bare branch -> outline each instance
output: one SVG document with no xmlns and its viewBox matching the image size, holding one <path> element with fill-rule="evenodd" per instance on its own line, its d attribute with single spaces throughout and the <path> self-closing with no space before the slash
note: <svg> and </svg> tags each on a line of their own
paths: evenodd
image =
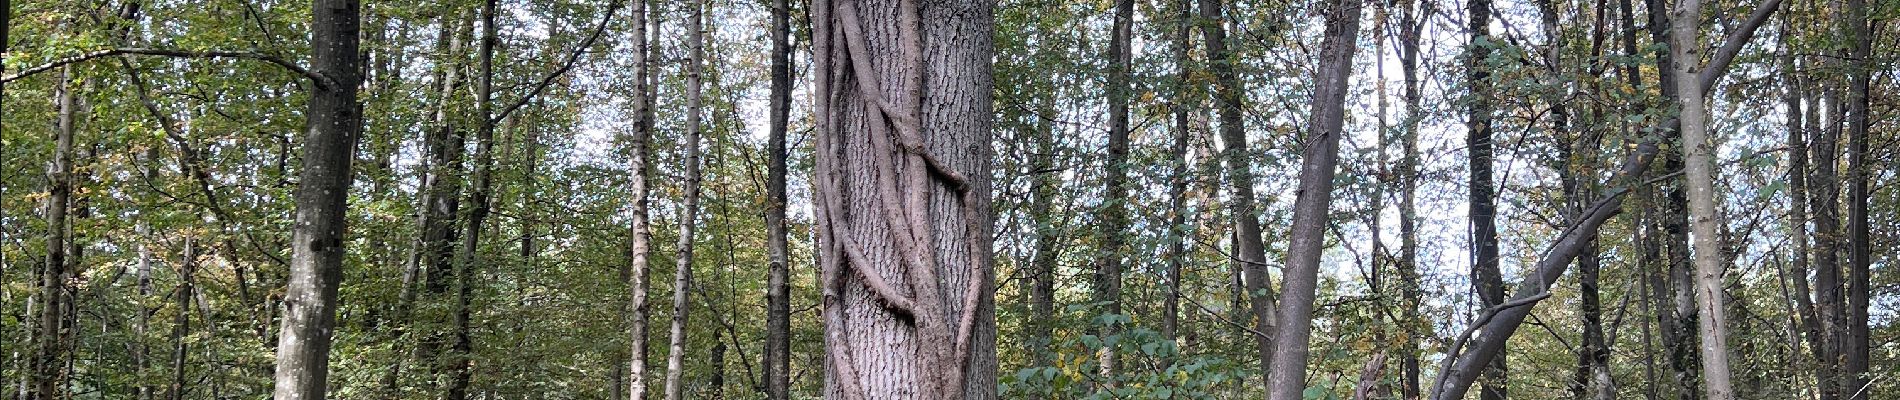
<svg viewBox="0 0 1900 400">
<path fill-rule="evenodd" d="M 623 1 L 615 0 L 609 4 L 608 9 L 589 35 L 566 59 L 563 65 L 539 80 L 529 92 L 491 117 L 487 123 L 492 124 L 503 120 L 512 113 L 525 105 L 551 85 L 554 80 L 564 75 L 575 67 L 580 57 L 592 47 L 604 33 L 609 23 L 623 5 Z"/>
<path fill-rule="evenodd" d="M 66 65 L 84 62 L 100 58 L 127 55 L 161 56 L 183 58 L 232 58 L 256 60 L 277 65 L 311 80 L 320 88 L 330 88 L 335 84 L 331 79 L 294 63 L 273 55 L 253 52 L 223 51 L 192 51 L 168 49 L 138 48 L 116 48 L 90 52 L 61 58 L 41 65 L 23 69 L 17 73 L 0 78 L 0 83 L 10 82 Z"/>
</svg>

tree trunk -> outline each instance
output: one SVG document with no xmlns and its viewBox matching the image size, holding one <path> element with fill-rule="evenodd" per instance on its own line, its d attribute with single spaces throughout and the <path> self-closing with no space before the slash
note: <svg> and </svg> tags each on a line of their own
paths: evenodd
<svg viewBox="0 0 1900 400">
<path fill-rule="evenodd" d="M 1054 202 L 1060 189 L 1059 173 L 1055 164 L 1060 149 L 1055 138 L 1056 123 L 1045 120 L 1036 125 L 1036 149 L 1031 158 L 1030 218 L 1036 221 L 1033 241 L 1034 251 L 1029 265 L 1032 282 L 1030 290 L 1030 307 L 1033 318 L 1030 322 L 1030 346 L 1035 366 L 1054 366 L 1054 357 L 1051 348 L 1056 323 L 1055 299 L 1057 262 L 1063 249 L 1061 233 L 1054 225 L 1060 220 L 1054 211 Z M 1038 112 L 1046 115 L 1054 113 L 1053 100 L 1046 98 L 1038 100 Z"/>
<path fill-rule="evenodd" d="M 1402 287 L 1403 304 L 1401 324 L 1405 333 L 1400 355 L 1401 373 L 1401 400 L 1416 400 L 1421 399 L 1419 353 L 1418 327 L 1425 322 L 1419 308 L 1423 302 L 1418 259 L 1418 213 L 1416 193 L 1420 177 L 1418 144 L 1419 126 L 1424 117 L 1419 70 L 1420 42 L 1424 25 L 1423 18 L 1433 13 L 1432 2 L 1424 0 L 1401 1 L 1399 53 L 1402 74 L 1406 117 L 1401 124 L 1403 135 L 1403 156 L 1398 173 L 1402 181 L 1400 199 L 1400 257 L 1398 269 Z"/>
<path fill-rule="evenodd" d="M 1244 88 L 1236 70 L 1240 58 L 1228 49 L 1222 0 L 1200 0 L 1199 11 L 1211 69 L 1215 78 L 1215 95 L 1219 113 L 1221 140 L 1227 145 L 1223 157 L 1227 164 L 1227 173 L 1233 192 L 1230 207 L 1234 219 L 1235 239 L 1233 262 L 1241 272 L 1245 293 L 1254 318 L 1253 329 L 1261 334 L 1254 335 L 1264 384 L 1274 351 L 1272 332 L 1277 319 L 1274 315 L 1276 296 L 1271 287 L 1265 265 L 1265 245 L 1256 206 L 1250 148 L 1247 144 L 1243 119 Z"/>
<path fill-rule="evenodd" d="M 1173 5 L 1178 20 L 1174 26 L 1173 49 L 1175 81 L 1173 104 L 1171 108 L 1175 138 L 1170 149 L 1170 156 L 1173 163 L 1169 186 L 1169 234 L 1165 276 L 1165 293 L 1161 332 L 1172 343 L 1178 338 L 1181 327 L 1180 320 L 1181 278 L 1187 257 L 1186 237 L 1189 233 L 1187 211 L 1187 192 L 1194 170 L 1188 157 L 1191 132 L 1189 112 L 1194 99 L 1190 81 L 1190 54 L 1192 50 L 1191 31 L 1193 18 L 1190 0 L 1174 0 Z"/>
<path fill-rule="evenodd" d="M 1361 0 L 1335 0 L 1325 3 L 1326 29 L 1319 56 L 1309 129 L 1302 155 L 1302 163 L 1287 254 L 1284 292 L 1288 297 L 1280 301 L 1278 314 L 1285 317 L 1273 333 L 1276 344 L 1269 372 L 1269 400 L 1298 400 L 1303 398 L 1311 332 L 1321 255 L 1324 249 L 1338 154 L 1338 145 L 1343 128 L 1346 95 L 1351 74 L 1362 7 Z"/>
<path fill-rule="evenodd" d="M 826 397 L 845 399 L 995 399 L 997 391 L 989 203 L 991 116 L 994 3 L 984 0 L 854 0 L 821 0 L 813 6 L 815 70 L 824 73 L 817 80 L 819 126 L 815 192 L 818 197 L 819 245 L 826 326 Z"/>
<path fill-rule="evenodd" d="M 1700 341 L 1701 371 L 1706 388 L 1706 398 L 1710 400 L 1726 400 L 1734 398 L 1728 362 L 1729 355 L 1726 343 L 1727 323 L 1723 291 L 1725 264 L 1719 235 L 1721 230 L 1714 187 L 1716 168 L 1713 158 L 1715 147 L 1707 132 L 1708 117 L 1702 88 L 1696 77 L 1701 67 L 1701 45 L 1699 37 L 1700 0 L 1677 0 L 1672 21 L 1672 40 L 1670 46 L 1680 109 L 1680 126 L 1692 230 L 1695 272 L 1695 297 L 1699 317 L 1698 332 Z"/>
<path fill-rule="evenodd" d="M 1489 33 L 1491 0 L 1472 0 L 1467 3 L 1468 27 L 1470 34 L 1465 63 L 1469 90 L 1466 140 L 1469 166 L 1468 214 L 1471 221 L 1473 262 L 1471 278 L 1482 307 L 1488 309 L 1504 303 L 1505 289 L 1498 263 L 1495 186 L 1493 175 L 1492 92 L 1491 72 L 1487 60 L 1494 45 Z M 1482 400 L 1504 400 L 1507 396 L 1506 356 L 1501 352 L 1485 370 L 1481 391 Z"/>
<path fill-rule="evenodd" d="M 630 238 L 629 283 L 629 338 L 628 399 L 641 400 L 645 398 L 648 386 L 648 337 L 650 317 L 650 307 L 648 299 L 650 241 L 648 186 L 651 177 L 651 145 L 653 128 L 652 83 L 657 80 L 651 75 L 650 42 L 648 36 L 648 0 L 633 0 L 634 48 L 632 52 L 635 71 L 633 109 L 635 120 L 629 169 L 631 195 L 629 233 Z M 653 32 L 657 32 L 658 18 L 650 18 L 654 26 Z"/>
<path fill-rule="evenodd" d="M 184 240 L 184 248 L 178 268 L 180 283 L 174 295 L 174 303 L 177 313 L 174 317 L 174 325 L 171 337 L 173 343 L 172 362 L 172 379 L 169 386 L 167 399 L 180 400 L 187 398 L 188 386 L 189 344 L 184 337 L 190 333 L 190 315 L 192 308 L 192 297 L 196 290 L 195 279 L 198 257 L 195 238 L 187 236 Z"/>
<path fill-rule="evenodd" d="M 1134 0 L 1117 0 L 1111 28 L 1106 96 L 1109 124 L 1106 157 L 1104 161 L 1104 190 L 1097 234 L 1098 245 L 1093 290 L 1093 302 L 1099 307 L 1090 320 L 1094 322 L 1096 315 L 1119 315 L 1123 313 L 1121 300 L 1123 247 L 1128 228 L 1128 185 L 1130 64 L 1132 59 L 1131 41 L 1134 9 Z M 1113 346 L 1105 345 L 1098 353 L 1101 376 L 1107 387 L 1115 387 L 1118 359 Z M 1119 330 L 1112 321 L 1098 326 L 1097 336 L 1105 339 L 1115 335 Z"/>
<path fill-rule="evenodd" d="M 308 131 L 303 144 L 303 166 L 295 196 L 296 209 L 289 283 L 285 295 L 287 305 L 278 342 L 274 398 L 281 400 L 309 400 L 326 398 L 328 365 L 344 251 L 345 212 L 354 150 L 362 128 L 361 109 L 356 96 L 360 79 L 358 31 L 360 4 L 357 0 L 317 0 L 312 2 L 312 72 L 325 79 L 316 83 L 308 102 Z"/>
<path fill-rule="evenodd" d="M 462 243 L 456 249 L 456 260 L 454 268 L 455 298 L 453 305 L 453 343 L 445 360 L 449 383 L 443 397 L 448 400 L 462 400 L 467 398 L 472 379 L 473 349 L 471 330 L 472 321 L 471 298 L 475 277 L 483 262 L 479 248 L 487 216 L 491 213 L 493 192 L 492 171 L 494 160 L 494 136 L 497 121 L 493 120 L 493 59 L 497 42 L 497 0 L 486 0 L 481 10 L 482 30 L 479 47 L 476 98 L 479 120 L 475 147 L 473 173 L 474 184 L 467 200 L 468 208 L 462 231 Z"/>
<path fill-rule="evenodd" d="M 70 300 L 68 284 L 71 272 L 67 270 L 68 213 L 73 189 L 73 153 L 75 106 L 74 102 L 72 69 L 69 65 L 61 70 L 55 96 L 58 110 L 53 159 L 47 170 L 48 192 L 44 207 L 46 226 L 45 262 L 40 271 L 38 330 L 31 391 L 29 398 L 51 400 L 62 398 L 61 388 L 65 387 L 63 371 L 67 354 L 63 343 L 66 302 Z"/>
<path fill-rule="evenodd" d="M 679 400 L 683 398 L 684 354 L 686 350 L 686 325 L 689 308 L 689 288 L 691 284 L 693 255 L 700 189 L 701 173 L 700 159 L 702 70 L 705 57 L 704 52 L 702 20 L 705 5 L 698 0 L 692 0 L 692 9 L 686 26 L 690 51 L 686 80 L 688 124 L 684 146 L 686 180 L 684 184 L 685 197 L 683 201 L 684 213 L 679 221 L 679 234 L 677 242 L 676 266 L 665 390 L 665 400 Z"/>
<path fill-rule="evenodd" d="M 786 228 L 787 186 L 787 138 L 793 81 L 791 61 L 794 49 L 791 43 L 790 4 L 789 0 L 772 0 L 773 10 L 771 35 L 773 44 L 771 75 L 770 136 L 768 143 L 768 167 L 766 225 L 769 262 L 768 293 L 768 316 L 763 368 L 767 398 L 771 400 L 784 400 L 789 398 L 790 378 L 790 315 L 789 253 Z"/>
<path fill-rule="evenodd" d="M 1847 15 L 1843 21 L 1849 46 L 1847 60 L 1849 74 L 1846 95 L 1846 121 L 1850 169 L 1847 173 L 1848 187 L 1847 245 L 1848 257 L 1845 319 L 1848 323 L 1842 349 L 1844 361 L 1844 385 L 1840 391 L 1851 400 L 1864 400 L 1870 398 L 1871 382 L 1869 374 L 1870 348 L 1869 310 L 1871 276 L 1870 265 L 1871 247 L 1868 210 L 1869 176 L 1876 169 L 1869 159 L 1870 111 L 1871 101 L 1870 84 L 1875 68 L 1872 59 L 1872 44 L 1866 0 L 1847 0 L 1844 9 Z"/>
</svg>

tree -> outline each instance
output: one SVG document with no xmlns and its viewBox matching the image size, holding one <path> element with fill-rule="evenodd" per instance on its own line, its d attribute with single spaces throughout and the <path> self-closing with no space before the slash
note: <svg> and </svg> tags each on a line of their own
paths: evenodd
<svg viewBox="0 0 1900 400">
<path fill-rule="evenodd" d="M 786 228 L 787 185 L 787 138 L 793 81 L 791 65 L 794 48 L 791 42 L 790 3 L 786 0 L 773 0 L 771 35 L 772 39 L 770 129 L 767 149 L 768 167 L 766 218 L 767 242 L 769 257 L 767 334 L 763 366 L 767 397 L 774 400 L 788 399 L 790 395 L 790 324 L 791 314 L 789 272 L 789 253 Z"/>
<path fill-rule="evenodd" d="M 1118 315 L 1122 313 L 1121 298 L 1123 269 L 1124 237 L 1128 228 L 1128 206 L 1129 106 L 1132 31 L 1134 8 L 1134 0 L 1116 0 L 1109 46 L 1106 95 L 1108 107 L 1109 128 L 1107 142 L 1107 156 L 1104 160 L 1104 189 L 1097 235 L 1099 246 L 1097 250 L 1094 286 L 1094 302 L 1099 305 L 1098 315 Z M 1112 347 L 1106 347 L 1099 352 L 1102 374 L 1112 380 L 1116 374 L 1117 357 Z M 1117 331 L 1114 321 L 1100 326 L 1099 337 L 1113 337 Z"/>
<path fill-rule="evenodd" d="M 684 186 L 683 214 L 679 221 L 679 234 L 676 244 L 676 269 L 673 290 L 671 324 L 669 334 L 669 346 L 664 394 L 667 400 L 679 400 L 683 398 L 684 354 L 686 350 L 686 324 L 689 310 L 689 289 L 692 284 L 694 246 L 700 195 L 701 170 L 700 161 L 702 74 L 705 57 L 702 21 L 706 5 L 697 0 L 693 0 L 686 26 L 690 56 L 686 67 L 687 127 L 685 139 L 683 143 L 686 180 Z"/>
<path fill-rule="evenodd" d="M 1491 0 L 1473 0 L 1467 2 L 1468 26 L 1470 37 L 1466 52 L 1465 67 L 1469 92 L 1467 99 L 1467 131 L 1466 142 L 1469 166 L 1468 185 L 1468 215 L 1471 220 L 1472 256 L 1471 282 L 1483 308 L 1493 308 L 1504 302 L 1505 289 L 1498 263 L 1498 242 L 1496 224 L 1496 194 L 1493 169 L 1492 115 L 1493 111 L 1490 55 L 1494 39 L 1490 38 Z M 1481 398 L 1485 400 L 1504 400 L 1507 396 L 1507 366 L 1504 353 L 1500 353 L 1485 370 Z"/>
<path fill-rule="evenodd" d="M 285 296 L 286 306 L 278 343 L 274 398 L 288 400 L 327 399 L 328 366 L 344 252 L 345 207 L 352 177 L 350 164 L 363 123 L 356 89 L 360 81 L 359 50 L 360 3 L 355 0 L 318 0 L 312 2 L 311 47 L 313 52 L 311 72 L 319 77 L 308 100 L 308 130 L 303 142 L 303 166 L 295 197 L 296 206 L 288 286 Z"/>
<path fill-rule="evenodd" d="M 648 294 L 650 286 L 649 258 L 652 241 L 649 224 L 649 184 L 652 173 L 651 162 L 654 119 L 652 85 L 657 79 L 650 69 L 652 65 L 648 57 L 651 51 L 648 35 L 648 0 L 634 0 L 632 13 L 634 82 L 632 112 L 634 117 L 631 153 L 629 159 L 629 186 L 630 200 L 628 285 L 629 339 L 628 398 L 634 400 L 645 399 L 648 386 L 648 336 L 650 317 Z M 658 18 L 651 18 L 657 34 Z"/>
<path fill-rule="evenodd" d="M 1718 235 L 1720 230 L 1715 200 L 1713 153 L 1715 144 L 1708 138 L 1707 115 L 1703 90 L 1696 76 L 1701 65 L 1699 31 L 1701 6 L 1699 0 L 1678 0 L 1672 18 L 1670 50 L 1681 110 L 1679 117 L 1693 240 L 1697 313 L 1700 318 L 1698 326 L 1702 372 L 1707 398 L 1711 400 L 1725 400 L 1734 398 L 1728 359 L 1726 310 L 1723 303 L 1724 261 Z"/>
<path fill-rule="evenodd" d="M 1287 254 L 1284 294 L 1278 313 L 1283 319 L 1274 333 L 1276 343 L 1268 376 L 1270 400 L 1295 400 L 1303 398 L 1314 307 L 1317 293 L 1320 258 L 1325 246 L 1325 233 L 1329 218 L 1334 176 L 1339 155 L 1338 146 L 1344 122 L 1345 100 L 1352 68 L 1362 7 L 1361 0 L 1336 0 L 1325 3 L 1326 29 L 1314 78 L 1315 88 L 1299 178 L 1299 184 Z"/>
<path fill-rule="evenodd" d="M 989 198 L 990 135 L 993 2 L 985 0 L 832 0 L 813 4 L 815 75 L 819 126 L 815 187 L 826 343 L 825 396 L 837 398 L 948 398 L 987 399 L 996 398 L 995 331 L 992 306 Z"/>
<path fill-rule="evenodd" d="M 62 340 L 66 335 L 68 302 L 70 290 L 67 283 L 71 278 L 67 257 L 69 229 L 68 216 L 74 184 L 73 174 L 74 122 L 76 109 L 71 66 L 61 69 L 56 95 L 58 121 L 55 129 L 56 145 L 52 163 L 47 167 L 48 192 L 43 209 L 46 221 L 45 250 L 45 263 L 40 269 L 38 300 L 39 311 L 33 368 L 33 381 L 29 398 L 50 400 L 64 397 L 63 390 L 66 386 L 66 343 Z"/>
<path fill-rule="evenodd" d="M 1419 126 L 1424 117 L 1419 74 L 1420 38 L 1424 25 L 1422 16 L 1430 16 L 1435 8 L 1430 0 L 1401 1 L 1398 52 L 1401 68 L 1406 116 L 1401 125 L 1403 136 L 1403 152 L 1398 173 L 1401 183 L 1399 224 L 1401 233 L 1399 268 L 1403 307 L 1401 320 L 1404 325 L 1405 339 L 1400 358 L 1402 379 L 1401 398 L 1405 400 L 1418 400 L 1422 394 L 1419 382 L 1420 374 L 1416 326 L 1423 320 L 1418 309 L 1423 300 L 1418 263 L 1418 219 L 1417 192 L 1419 181 Z"/>
<path fill-rule="evenodd" d="M 1234 221 L 1235 243 L 1232 262 L 1241 273 L 1247 298 L 1254 318 L 1252 326 L 1263 382 L 1269 384 L 1267 374 L 1274 351 L 1275 302 L 1278 296 L 1274 294 L 1266 268 L 1265 245 L 1255 204 L 1256 200 L 1250 150 L 1247 145 L 1243 116 L 1245 88 L 1236 70 L 1240 58 L 1229 49 L 1221 0 L 1200 0 L 1199 11 L 1211 71 L 1215 78 L 1214 95 L 1219 114 L 1220 136 L 1226 147 L 1221 157 L 1226 161 L 1228 178 L 1233 193 L 1228 205 Z"/>
</svg>

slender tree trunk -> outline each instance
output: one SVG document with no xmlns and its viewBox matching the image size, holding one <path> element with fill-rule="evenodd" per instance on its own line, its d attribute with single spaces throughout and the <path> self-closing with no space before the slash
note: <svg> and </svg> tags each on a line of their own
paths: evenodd
<svg viewBox="0 0 1900 400">
<path fill-rule="evenodd" d="M 1727 323 L 1723 291 L 1725 262 L 1719 237 L 1721 229 L 1714 185 L 1716 172 L 1712 154 L 1716 145 L 1709 137 L 1707 129 L 1707 111 L 1704 101 L 1705 94 L 1696 77 L 1702 67 L 1700 54 L 1702 46 L 1699 38 L 1700 0 L 1677 0 L 1672 26 L 1671 50 L 1679 97 L 1681 130 L 1690 213 L 1696 275 L 1694 281 L 1696 304 L 1699 317 L 1698 330 L 1700 342 L 1701 370 L 1706 389 L 1706 398 L 1712 400 L 1734 399 L 1726 343 Z"/>
<path fill-rule="evenodd" d="M 1036 366 L 1055 366 L 1051 348 L 1056 321 L 1055 300 L 1057 262 L 1063 248 L 1060 231 L 1054 226 L 1058 221 L 1053 204 L 1061 187 L 1055 162 L 1060 150 L 1055 137 L 1056 123 L 1044 120 L 1036 126 L 1036 149 L 1031 158 L 1030 218 L 1036 221 L 1033 240 L 1034 252 L 1029 266 L 1033 280 L 1030 292 L 1030 306 L 1033 319 L 1030 323 L 1030 345 Z M 1038 113 L 1053 113 L 1053 100 L 1046 98 L 1038 100 Z"/>
<path fill-rule="evenodd" d="M 989 185 L 991 124 L 994 3 L 988 0 L 822 0 L 813 5 L 814 43 L 818 121 L 816 188 L 827 352 L 825 397 L 844 399 L 994 399 L 997 395 Z"/>
<path fill-rule="evenodd" d="M 1405 333 L 1404 346 L 1400 351 L 1401 377 L 1401 400 L 1417 400 L 1421 398 L 1420 378 L 1418 326 L 1425 322 L 1419 308 L 1423 301 L 1418 262 L 1418 218 L 1416 196 L 1420 173 L 1418 144 L 1419 126 L 1424 117 L 1419 70 L 1420 43 L 1423 26 L 1422 16 L 1430 16 L 1434 10 L 1430 0 L 1409 0 L 1401 2 L 1399 53 L 1403 83 L 1406 116 L 1402 123 L 1403 156 L 1398 173 L 1401 180 L 1400 207 L 1400 257 L 1398 269 L 1403 299 L 1402 324 Z"/>
<path fill-rule="evenodd" d="M 1131 42 L 1134 8 L 1134 0 L 1117 0 L 1111 27 L 1107 84 L 1106 92 L 1109 124 L 1107 156 L 1104 160 L 1104 186 L 1103 203 L 1098 212 L 1100 220 L 1097 233 L 1098 244 L 1093 293 L 1098 315 L 1122 315 L 1121 287 L 1123 247 L 1128 228 L 1128 184 L 1130 67 L 1132 56 Z M 1118 359 L 1113 346 L 1106 346 L 1098 352 L 1102 376 L 1110 387 L 1115 387 Z M 1119 331 L 1113 322 L 1098 327 L 1097 336 L 1108 339 Z"/>
<path fill-rule="evenodd" d="M 147 303 L 154 291 L 152 276 L 152 252 L 149 246 L 149 225 L 141 221 L 137 226 L 137 230 L 140 235 L 137 246 L 138 257 L 136 274 L 137 288 L 136 315 L 134 319 L 134 343 L 131 347 L 131 354 L 134 366 L 134 375 L 142 378 L 150 366 L 149 355 L 150 347 L 145 340 L 149 328 L 151 308 Z M 151 400 L 153 388 L 143 379 L 139 379 L 134 390 L 135 398 L 139 400 Z"/>
<path fill-rule="evenodd" d="M 459 230 L 456 223 L 460 210 L 464 150 L 466 142 L 453 114 L 454 99 L 460 90 L 463 76 L 455 57 L 463 52 L 465 40 L 456 21 L 460 16 L 443 15 L 437 35 L 438 47 L 441 57 L 436 75 L 438 97 L 433 116 L 433 128 L 424 134 L 427 172 L 422 183 L 422 210 L 419 219 L 421 234 L 404 273 L 403 284 L 393 317 L 396 330 L 392 336 L 398 347 L 408 334 L 411 314 L 418 297 L 416 280 L 421 280 L 422 289 L 435 301 L 448 292 Z M 391 365 L 382 379 L 385 393 L 392 396 L 398 394 L 402 366 L 400 360 Z M 437 354 L 441 338 L 439 332 L 430 332 L 417 349 L 415 356 L 431 356 Z"/>
<path fill-rule="evenodd" d="M 683 379 L 686 347 L 686 325 L 689 308 L 689 288 L 691 284 L 693 255 L 701 178 L 700 157 L 702 72 L 704 61 L 704 51 L 702 22 L 705 5 L 698 0 L 692 0 L 690 16 L 686 26 L 690 51 L 686 80 L 688 124 L 684 146 L 686 179 L 684 183 L 685 197 L 683 201 L 684 213 L 679 221 L 679 236 L 677 242 L 676 268 L 665 389 L 665 399 L 670 400 L 683 399 L 684 385 Z"/>
<path fill-rule="evenodd" d="M 1492 8 L 1490 0 L 1472 0 L 1467 3 L 1469 42 L 1465 61 L 1467 84 L 1469 88 L 1466 141 L 1469 166 L 1468 214 L 1471 221 L 1473 263 L 1471 278 L 1482 307 L 1488 309 L 1504 303 L 1505 290 L 1498 262 L 1495 186 L 1493 175 L 1492 94 L 1491 72 L 1487 60 L 1494 45 L 1489 33 Z M 1500 353 L 1486 369 L 1480 392 L 1482 400 L 1501 400 L 1507 398 L 1506 354 Z"/>
<path fill-rule="evenodd" d="M 177 312 L 174 317 L 174 325 L 171 337 L 173 343 L 172 362 L 172 378 L 167 392 L 169 400 L 181 400 L 187 398 L 189 369 L 189 344 L 184 337 L 190 333 L 190 315 L 192 308 L 192 297 L 196 290 L 195 279 L 198 257 L 195 237 L 187 236 L 184 241 L 184 248 L 178 268 L 180 283 L 174 295 L 174 306 Z"/>
<path fill-rule="evenodd" d="M 1186 206 L 1188 186 L 1194 169 L 1188 158 L 1191 131 L 1189 115 L 1190 105 L 1195 103 L 1190 82 L 1190 55 L 1192 48 L 1191 32 L 1193 17 L 1190 0 L 1174 0 L 1176 22 L 1173 36 L 1174 86 L 1172 111 L 1174 140 L 1170 148 L 1170 155 L 1173 165 L 1169 186 L 1170 216 L 1168 228 L 1169 236 L 1165 276 L 1165 294 L 1162 319 L 1162 335 L 1171 342 L 1176 341 L 1181 327 L 1180 321 L 1181 277 L 1187 256 L 1186 237 L 1190 232 Z"/>
<path fill-rule="evenodd" d="M 1287 254 L 1284 292 L 1288 296 L 1280 302 L 1278 314 L 1285 317 L 1273 333 L 1276 344 L 1269 372 L 1269 400 L 1300 400 L 1305 387 L 1309 347 L 1321 254 L 1324 250 L 1340 138 L 1344 121 L 1345 100 L 1352 69 L 1362 5 L 1361 0 L 1334 0 L 1325 3 L 1326 28 L 1314 80 L 1316 85 L 1305 148 L 1302 153 L 1302 164 Z"/>
<path fill-rule="evenodd" d="M 649 20 L 648 0 L 633 0 L 633 9 L 635 88 L 634 86 L 633 114 L 636 119 L 632 140 L 633 146 L 629 167 L 631 201 L 629 234 L 630 238 L 629 285 L 629 337 L 628 400 L 643 400 L 648 388 L 648 337 L 650 317 L 649 292 L 649 259 L 651 240 L 649 221 L 649 193 L 648 184 L 651 178 L 651 146 L 653 126 L 653 108 L 651 63 L 648 57 L 650 50 L 647 25 Z M 652 22 L 657 26 L 658 18 L 651 18 Z"/>
<path fill-rule="evenodd" d="M 1839 130 L 1829 126 L 1819 117 L 1832 112 L 1827 109 L 1838 104 L 1840 99 L 1835 89 L 1826 89 L 1819 102 L 1809 107 L 1810 163 L 1813 167 L 1812 174 L 1808 180 L 1810 191 L 1809 204 L 1813 218 L 1815 245 L 1813 251 L 1812 265 L 1815 269 L 1814 285 L 1816 312 L 1823 340 L 1819 365 L 1832 380 L 1820 385 L 1820 400 L 1836 400 L 1844 396 L 1840 389 L 1847 386 L 1842 351 L 1845 300 L 1841 289 L 1842 281 L 1839 256 L 1842 245 L 1839 210 L 1840 190 L 1837 177 Z"/>
<path fill-rule="evenodd" d="M 38 330 L 30 398 L 52 400 L 62 398 L 60 388 L 65 386 L 62 370 L 67 356 L 62 342 L 66 305 L 70 298 L 67 283 L 71 277 L 67 267 L 68 214 L 73 188 L 73 142 L 76 107 L 73 92 L 72 68 L 68 66 L 61 70 L 55 96 L 58 111 L 53 159 L 47 170 L 48 190 L 44 206 L 46 225 L 45 245 L 46 257 L 40 273 Z"/>
<path fill-rule="evenodd" d="M 764 381 L 768 400 L 784 400 L 789 398 L 790 378 L 790 313 L 789 254 L 786 229 L 787 183 L 787 138 L 793 81 L 791 61 L 794 49 L 791 43 L 790 4 L 789 0 L 773 0 L 772 37 L 773 47 L 771 71 L 770 137 L 768 141 L 768 167 L 766 225 L 769 262 L 768 293 L 768 314 L 764 361 Z"/>
<path fill-rule="evenodd" d="M 1788 225 L 1789 239 L 1793 248 L 1790 270 L 1791 294 L 1795 303 L 1795 315 L 1815 364 L 1826 362 L 1827 353 L 1824 349 L 1827 341 L 1823 335 L 1810 288 L 1810 274 L 1809 259 L 1812 249 L 1808 231 L 1808 148 L 1806 141 L 1805 108 L 1814 108 L 1814 104 L 1803 104 L 1808 96 L 1796 72 L 1795 58 L 1792 52 L 1783 57 L 1782 66 L 1783 85 L 1786 91 L 1785 101 L 1788 112 L 1785 118 L 1787 134 L 1789 171 L 1787 177 L 1790 184 L 1789 221 Z M 1833 382 L 1832 369 L 1814 364 L 1813 371 L 1817 382 Z M 1791 45 L 1795 27 L 1784 23 L 1781 39 L 1783 47 Z"/>
<path fill-rule="evenodd" d="M 454 268 L 455 298 L 453 305 L 453 343 L 446 359 L 448 380 L 444 398 L 448 400 L 462 400 L 467 398 L 472 379 L 473 349 L 471 330 L 472 308 L 471 299 L 475 276 L 484 264 L 479 249 L 487 217 L 491 213 L 493 192 L 494 137 L 497 123 L 494 119 L 493 98 L 493 59 L 497 44 L 497 0 L 486 0 L 481 10 L 482 30 L 479 47 L 476 98 L 479 120 L 475 146 L 472 189 L 467 200 L 468 208 L 462 231 L 462 243 L 456 249 L 456 260 Z"/>
<path fill-rule="evenodd" d="M 1845 341 L 1842 345 L 1845 378 L 1841 393 L 1851 400 L 1870 399 L 1871 379 L 1869 375 L 1870 347 L 1869 310 L 1871 275 L 1870 266 L 1871 246 L 1868 215 L 1869 177 L 1875 170 L 1869 159 L 1871 91 L 1870 84 L 1874 70 L 1871 38 L 1866 0 L 1846 0 L 1844 8 L 1847 15 L 1843 21 L 1849 46 L 1847 61 L 1849 74 L 1846 95 L 1846 123 L 1850 169 L 1847 173 L 1848 187 L 1847 245 L 1848 257 L 1845 319 L 1847 323 Z"/>
<path fill-rule="evenodd" d="M 1667 180 L 1660 193 L 1660 217 L 1662 254 L 1667 265 L 1665 279 L 1657 282 L 1658 299 L 1668 296 L 1673 306 L 1668 312 L 1659 312 L 1663 334 L 1662 341 L 1675 382 L 1678 399 L 1689 400 L 1701 397 L 1695 335 L 1698 316 L 1694 301 L 1686 190 L 1680 179 Z M 1658 88 L 1663 102 L 1659 107 L 1679 107 L 1681 94 L 1674 69 L 1674 56 L 1669 50 L 1656 53 L 1656 65 L 1658 72 Z M 1666 0 L 1647 0 L 1650 33 L 1654 43 L 1669 44 L 1673 17 Z M 1679 152 L 1661 154 L 1664 171 L 1684 170 L 1684 161 Z M 1680 134 L 1678 124 L 1664 124 L 1671 134 Z"/>
<path fill-rule="evenodd" d="M 1265 245 L 1256 206 L 1250 148 L 1247 144 L 1243 119 L 1244 88 L 1236 70 L 1240 58 L 1228 49 L 1222 0 L 1200 0 L 1199 11 L 1211 69 L 1215 78 L 1215 97 L 1219 112 L 1221 139 L 1227 145 L 1222 158 L 1226 160 L 1228 177 L 1233 191 L 1230 207 L 1234 219 L 1235 241 L 1233 262 L 1241 273 L 1249 306 L 1253 314 L 1254 330 L 1266 335 L 1254 334 L 1264 383 L 1274 352 L 1272 332 L 1276 322 L 1274 301 L 1279 297 L 1272 291 L 1265 265 Z"/>
<path fill-rule="evenodd" d="M 360 4 L 357 0 L 313 0 L 311 71 L 326 80 L 315 84 L 308 102 L 308 132 L 303 143 L 303 166 L 296 194 L 289 283 L 285 294 L 286 306 L 278 343 L 274 396 L 278 400 L 310 400 L 327 398 L 327 374 L 344 250 L 345 211 L 348 189 L 352 180 L 351 163 L 362 127 L 361 110 L 356 94 L 360 79 L 358 31 Z"/>
</svg>

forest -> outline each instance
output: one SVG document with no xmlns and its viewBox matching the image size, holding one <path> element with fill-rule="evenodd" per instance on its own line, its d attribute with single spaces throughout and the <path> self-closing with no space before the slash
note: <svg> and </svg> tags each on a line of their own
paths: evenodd
<svg viewBox="0 0 1900 400">
<path fill-rule="evenodd" d="M 960 399 L 1579 400 L 1900 400 L 1900 162 L 1899 0 L 432 0 L 0 0 L 0 400 L 138 399 Z"/>
</svg>

